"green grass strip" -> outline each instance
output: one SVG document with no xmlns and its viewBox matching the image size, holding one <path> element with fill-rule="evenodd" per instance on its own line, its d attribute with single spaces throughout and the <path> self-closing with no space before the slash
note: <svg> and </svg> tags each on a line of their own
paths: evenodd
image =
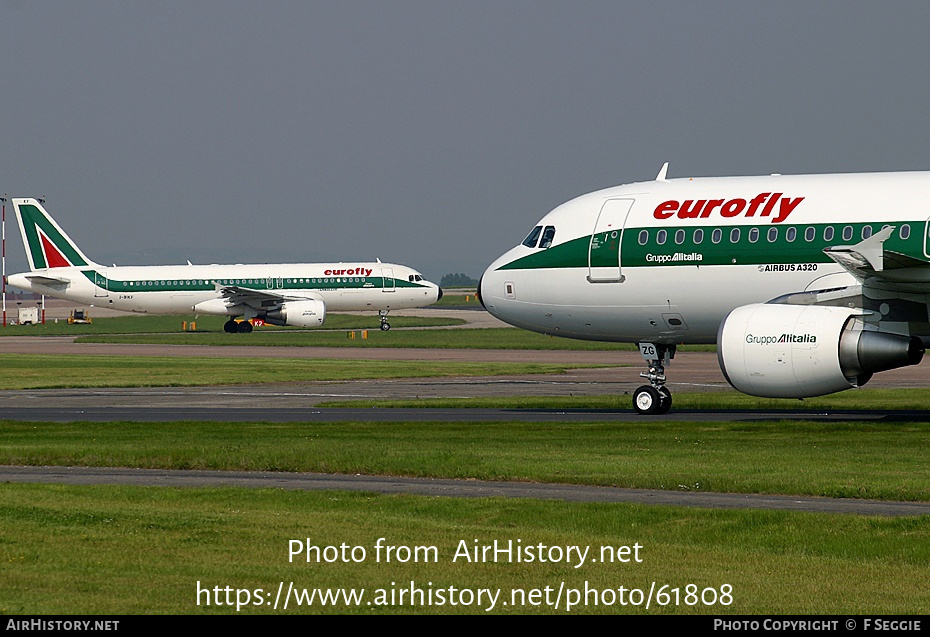
<svg viewBox="0 0 930 637">
<path fill-rule="evenodd" d="M 473 291 L 467 294 L 445 292 L 442 299 L 429 307 L 445 307 L 468 308 L 478 310 L 482 310 L 483 308 L 475 292 Z"/>
<path fill-rule="evenodd" d="M 12 325 L 0 329 L 0 336 L 73 336 L 160 333 L 196 336 L 205 333 L 225 334 L 223 327 L 228 318 L 223 316 L 192 315 L 131 315 L 93 319 L 91 324 L 77 324 L 69 325 L 65 319 L 49 320 L 43 325 Z M 377 314 L 373 312 L 361 315 L 336 313 L 327 315 L 323 330 L 379 330 L 380 323 Z M 435 318 L 390 316 L 391 327 L 431 327 L 460 325 L 466 322 L 462 319 L 439 317 Z M 301 328 L 280 327 L 268 325 L 257 328 L 253 334 L 291 332 L 300 332 Z M 183 323 L 189 331 L 192 323 L 196 323 L 196 332 L 183 332 Z M 93 308 L 89 311 L 93 318 Z M 231 336 L 251 336 L 243 334 Z"/>
<path fill-rule="evenodd" d="M 633 344 L 603 343 L 552 337 L 514 328 L 438 329 L 407 331 L 393 329 L 386 332 L 370 329 L 367 339 L 348 339 L 345 333 L 332 331 L 256 331 L 250 334 L 198 333 L 107 335 L 79 337 L 79 342 L 164 344 L 177 345 L 243 345 L 375 348 L 501 349 L 568 350 L 598 351 L 603 350 L 631 351 L 636 349 Z"/>
<path fill-rule="evenodd" d="M 386 361 L 311 359 L 216 358 L 212 357 L 155 357 L 1 354 L 0 359 L 0 390 L 79 387 L 193 386 L 310 381 L 335 381 L 394 378 L 544 374 L 560 373 L 577 366 L 556 364 L 437 361 Z"/>
<path fill-rule="evenodd" d="M 0 464 L 107 466 L 178 469 L 220 469 L 328 472 L 566 483 L 714 492 L 787 494 L 914 501 L 930 501 L 930 470 L 925 457 L 930 444 L 930 423 L 793 422 L 707 423 L 654 421 L 614 423 L 419 422 L 407 423 L 229 423 L 211 422 L 137 423 L 31 423 L 0 421 Z"/>
<path fill-rule="evenodd" d="M 0 613 L 17 615 L 228 614 L 334 613 L 421 614 L 607 613 L 611 614 L 922 615 L 930 605 L 930 526 L 925 518 L 878 518 L 757 511 L 724 511 L 614 504 L 586 504 L 527 500 L 438 498 L 351 493 L 266 490 L 19 485 L 4 485 L 0 516 L 0 561 L 4 566 Z M 493 545 L 493 541 L 589 549 L 588 559 L 575 569 L 576 562 L 470 562 L 454 557 L 459 546 Z M 412 587 L 424 590 L 488 588 L 501 591 L 494 608 L 489 602 L 426 605 L 391 599 L 390 592 Z M 285 589 L 366 589 L 362 603 L 308 604 L 272 607 L 280 583 Z M 289 562 L 290 540 L 320 547 L 362 547 L 366 556 L 358 562 L 307 563 L 305 554 Z M 638 589 L 647 594 L 654 581 L 656 591 L 678 589 L 679 605 L 628 605 L 620 605 L 618 589 Z M 379 538 L 392 547 L 436 547 L 429 560 L 403 562 L 375 557 Z M 601 562 L 601 548 L 640 545 L 641 563 Z M 599 592 L 567 612 L 567 589 L 584 591 L 586 586 Z M 705 605 L 694 601 L 718 599 L 724 584 L 731 586 L 732 604 Z M 219 588 L 223 605 L 207 604 L 207 595 L 197 595 L 198 581 L 202 589 Z M 513 589 L 540 591 L 534 602 L 514 603 Z M 566 590 L 558 610 L 544 604 L 548 586 L 551 604 L 561 586 Z M 698 592 L 685 602 L 689 584 Z M 232 606 L 228 605 L 224 588 L 230 586 Z"/>
</svg>

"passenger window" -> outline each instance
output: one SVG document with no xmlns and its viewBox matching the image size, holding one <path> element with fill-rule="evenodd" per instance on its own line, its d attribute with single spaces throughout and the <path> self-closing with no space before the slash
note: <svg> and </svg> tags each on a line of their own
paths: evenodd
<svg viewBox="0 0 930 637">
<path fill-rule="evenodd" d="M 805 240 L 809 242 L 813 241 L 815 237 L 816 231 L 814 227 L 808 227 L 805 232 Z"/>
<path fill-rule="evenodd" d="M 542 226 L 537 226 L 527 235 L 526 239 L 521 244 L 529 248 L 535 248 L 540 234 L 542 230 Z"/>
<path fill-rule="evenodd" d="M 541 238 L 539 246 L 542 249 L 550 247 L 552 245 L 555 233 L 555 229 L 554 226 L 547 226 L 544 231 Z"/>
<path fill-rule="evenodd" d="M 648 231 L 646 230 L 642 230 L 639 234 L 638 241 L 639 245 L 645 245 L 648 241 Z"/>
<path fill-rule="evenodd" d="M 773 227 L 768 230 L 767 237 L 768 242 L 773 243 L 777 240 L 778 232 L 778 228 Z"/>
<path fill-rule="evenodd" d="M 872 234 L 872 229 L 870 225 L 867 225 L 862 228 L 862 232 L 861 235 L 863 240 L 868 239 Z"/>
<path fill-rule="evenodd" d="M 679 245 L 683 243 L 685 238 L 685 231 L 682 229 L 680 229 L 676 231 L 675 238 L 675 243 Z"/>
<path fill-rule="evenodd" d="M 834 234 L 834 227 L 830 226 L 825 227 L 823 237 L 825 241 L 829 241 L 833 240 Z"/>
<path fill-rule="evenodd" d="M 667 239 L 667 231 L 663 229 L 658 231 L 656 237 L 656 241 L 658 245 L 664 245 Z"/>
<path fill-rule="evenodd" d="M 733 228 L 730 233 L 730 243 L 738 243 L 740 239 L 740 228 Z"/>
<path fill-rule="evenodd" d="M 719 244 L 722 239 L 722 230 L 718 228 L 715 228 L 712 233 L 712 242 L 715 244 Z"/>
<path fill-rule="evenodd" d="M 848 241 L 852 239 L 853 233 L 853 228 L 850 226 L 844 226 L 842 233 L 842 237 L 844 241 Z"/>
<path fill-rule="evenodd" d="M 698 244 L 702 243 L 703 239 L 703 229 L 696 229 L 693 234 L 692 240 L 694 244 Z"/>
<path fill-rule="evenodd" d="M 753 243 L 757 242 L 759 238 L 759 229 L 756 227 L 752 227 L 749 232 L 749 242 Z"/>
<path fill-rule="evenodd" d="M 910 226 L 907 224 L 903 224 L 899 230 L 899 235 L 901 239 L 908 239 L 910 234 Z"/>
<path fill-rule="evenodd" d="M 786 238 L 788 242 L 793 242 L 796 238 L 797 233 L 797 229 L 793 227 L 789 227 L 786 232 Z"/>
</svg>

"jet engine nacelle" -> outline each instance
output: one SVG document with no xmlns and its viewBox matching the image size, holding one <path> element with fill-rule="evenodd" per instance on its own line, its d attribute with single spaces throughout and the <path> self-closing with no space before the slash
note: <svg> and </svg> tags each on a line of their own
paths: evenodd
<svg viewBox="0 0 930 637">
<path fill-rule="evenodd" d="M 718 358 L 720 366 L 729 383 L 743 393 L 765 397 L 800 398 L 823 395 L 863 385 L 870 379 L 873 373 L 919 363 L 925 351 L 920 338 L 866 330 L 862 310 L 844 307 L 767 304 L 754 304 L 736 308 L 722 321 L 718 335 Z"/>
<path fill-rule="evenodd" d="M 312 328 L 321 327 L 325 319 L 326 310 L 324 301 L 315 299 L 295 301 L 289 301 L 282 303 L 278 309 L 268 311 L 264 319 L 271 324 L 281 326 L 285 325 L 299 327 Z"/>
</svg>

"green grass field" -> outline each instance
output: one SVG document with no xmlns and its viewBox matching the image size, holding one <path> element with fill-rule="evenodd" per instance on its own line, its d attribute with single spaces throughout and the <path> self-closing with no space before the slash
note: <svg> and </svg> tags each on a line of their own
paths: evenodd
<svg viewBox="0 0 930 637">
<path fill-rule="evenodd" d="M 515 363 L 478 363 L 455 361 L 370 361 L 366 360 L 191 357 L 152 357 L 0 354 L 0 390 L 78 387 L 200 386 L 215 385 L 426 377 L 517 375 L 559 373 L 576 366 L 557 364 Z"/>
<path fill-rule="evenodd" d="M 280 613 L 497 614 L 923 614 L 930 605 L 927 577 L 930 560 L 930 526 L 924 518 L 877 518 L 754 511 L 725 511 L 610 504 L 582 504 L 527 500 L 438 498 L 357 493 L 268 490 L 61 486 L 57 485 L 4 485 L 0 516 L 0 560 L 2 568 L 1 614 L 276 614 Z M 585 562 L 468 562 L 457 553 L 460 543 L 485 545 L 494 541 L 588 549 Z M 487 588 L 496 593 L 496 604 L 456 596 L 457 605 L 391 603 L 390 593 L 412 587 L 423 590 Z M 360 602 L 298 606 L 292 597 L 285 612 L 283 597 L 274 610 L 275 595 L 281 583 L 299 590 L 353 588 L 366 591 Z M 356 547 L 357 562 L 307 563 L 305 553 L 289 562 L 290 540 L 319 547 Z M 378 561 L 375 546 L 379 538 L 393 547 L 435 547 L 435 553 L 420 552 L 421 562 L 386 561 L 386 550 Z M 630 589 L 639 589 L 645 597 L 653 583 L 673 600 L 672 588 L 678 588 L 679 605 L 629 604 Z M 637 545 L 641 562 L 601 562 L 601 548 Z M 198 581 L 202 590 L 220 589 L 223 606 L 207 605 L 207 595 L 197 595 Z M 566 609 L 570 589 L 578 590 L 575 607 Z M 551 606 L 561 585 L 566 588 L 557 608 Z M 585 587 L 599 592 L 581 603 Z M 625 587 L 626 606 L 620 604 L 619 587 Z M 225 587 L 230 587 L 232 606 L 226 604 Z M 519 596 L 536 589 L 539 597 Z M 689 584 L 698 593 L 688 600 Z M 704 606 L 699 597 L 718 603 Z"/>
<path fill-rule="evenodd" d="M 131 423 L 24 423 L 0 420 L 0 464 L 106 466 L 178 469 L 303 471 L 585 484 L 674 490 L 803 495 L 921 501 L 930 501 L 930 474 L 925 451 L 930 445 L 930 423 L 781 422 L 727 423 L 664 422 L 616 423 L 419 422 L 415 423 Z"/>
<path fill-rule="evenodd" d="M 426 330 L 392 330 L 385 332 L 369 330 L 368 339 L 348 339 L 345 333 L 337 331 L 257 330 L 251 334 L 228 334 L 216 332 L 179 333 L 122 334 L 84 336 L 79 338 L 79 342 L 109 343 L 133 343 L 179 345 L 241 345 L 378 348 L 500 349 L 569 350 L 601 351 L 606 350 L 636 351 L 634 345 L 619 343 L 602 343 L 552 337 L 514 328 L 449 329 L 438 328 Z M 703 346 L 690 346 L 690 351 L 700 351 L 707 348 Z"/>
<path fill-rule="evenodd" d="M 414 613 L 853 614 L 924 614 L 930 603 L 930 517 L 893 518 L 758 511 L 726 511 L 628 505 L 270 490 L 6 484 L 0 485 L 0 614 L 252 614 L 285 612 L 269 604 L 279 585 L 308 589 L 365 588 L 363 602 L 289 606 L 287 613 Z M 930 501 L 930 475 L 924 452 L 930 442 L 930 423 L 866 422 L 689 423 L 645 420 L 637 423 L 197 423 L 27 423 L 0 420 L 0 464 L 114 466 L 331 472 L 515 480 L 716 491 Z M 430 375 L 553 372 L 566 366 L 438 365 L 391 363 L 381 370 L 368 361 L 318 361 L 210 358 L 42 357 L 0 356 L 0 387 L 176 385 L 178 375 L 208 384 Z M 452 559 L 461 541 L 472 547 L 477 543 L 512 540 L 531 545 L 590 547 L 598 559 L 600 547 L 641 544 L 643 563 L 586 562 L 579 568 L 563 563 L 470 563 Z M 865 390 L 834 395 L 826 408 L 920 409 L 928 396 L 926 390 Z M 499 594 L 497 603 L 423 606 L 389 599 L 412 584 L 422 590 L 489 589 Z M 367 559 L 350 563 L 288 562 L 290 539 L 320 546 L 366 547 Z M 735 393 L 694 395 L 675 393 L 675 408 L 773 408 Z M 435 546 L 438 561 L 427 563 L 376 562 L 373 546 L 381 537 L 394 546 Z M 517 398 L 508 406 L 628 409 L 624 397 L 575 398 L 539 401 Z M 622 587 L 647 591 L 653 585 L 670 595 L 678 588 L 679 605 L 621 605 L 614 594 Z M 546 605 L 545 588 L 584 591 L 587 586 L 602 603 L 572 607 Z M 197 582 L 203 590 L 230 587 L 233 602 L 248 590 L 249 600 L 242 607 L 198 604 Z M 578 343 L 511 330 L 489 330 L 485 343 L 521 342 L 521 334 L 562 344 Z M 687 604 L 689 590 L 719 599 L 725 584 L 732 604 Z M 197 333 L 178 337 L 241 340 L 239 335 Z M 432 334 L 423 344 L 450 337 L 443 329 L 406 334 Z M 327 337 L 324 333 L 290 331 L 281 337 Z M 520 598 L 519 591 L 537 591 L 540 597 Z M 254 335 L 272 341 L 278 336 L 257 331 Z M 479 342 L 470 329 L 464 340 Z"/>
<path fill-rule="evenodd" d="M 308 330 L 297 328 L 268 326 L 258 327 L 252 334 L 227 334 L 222 330 L 225 317 L 209 316 L 132 316 L 95 319 L 91 325 L 68 325 L 66 321 L 30 326 L 10 326 L 0 330 L 0 336 L 75 336 L 79 342 L 225 346 L 234 345 L 381 348 L 506 349 L 568 350 L 598 351 L 603 350 L 636 351 L 633 344 L 584 341 L 543 335 L 516 328 L 442 329 L 466 323 L 463 319 L 390 316 L 391 331 L 381 332 L 376 314 L 329 314 L 322 330 Z M 359 333 L 354 340 L 347 338 L 346 330 L 368 330 L 368 339 L 362 339 Z M 680 351 L 714 351 L 714 346 L 681 346 Z M 182 322 L 196 322 L 197 331 L 182 331 Z M 410 331 L 398 328 L 429 327 L 434 329 Z"/>
</svg>

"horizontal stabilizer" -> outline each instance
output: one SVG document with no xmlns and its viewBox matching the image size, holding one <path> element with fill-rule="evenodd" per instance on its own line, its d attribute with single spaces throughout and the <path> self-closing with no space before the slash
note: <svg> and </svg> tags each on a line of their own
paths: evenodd
<svg viewBox="0 0 930 637">
<path fill-rule="evenodd" d="M 33 274 L 26 274 L 25 278 L 32 282 L 50 287 L 59 286 L 67 286 L 72 281 L 68 278 L 64 277 L 51 277 L 43 275 Z"/>
</svg>

